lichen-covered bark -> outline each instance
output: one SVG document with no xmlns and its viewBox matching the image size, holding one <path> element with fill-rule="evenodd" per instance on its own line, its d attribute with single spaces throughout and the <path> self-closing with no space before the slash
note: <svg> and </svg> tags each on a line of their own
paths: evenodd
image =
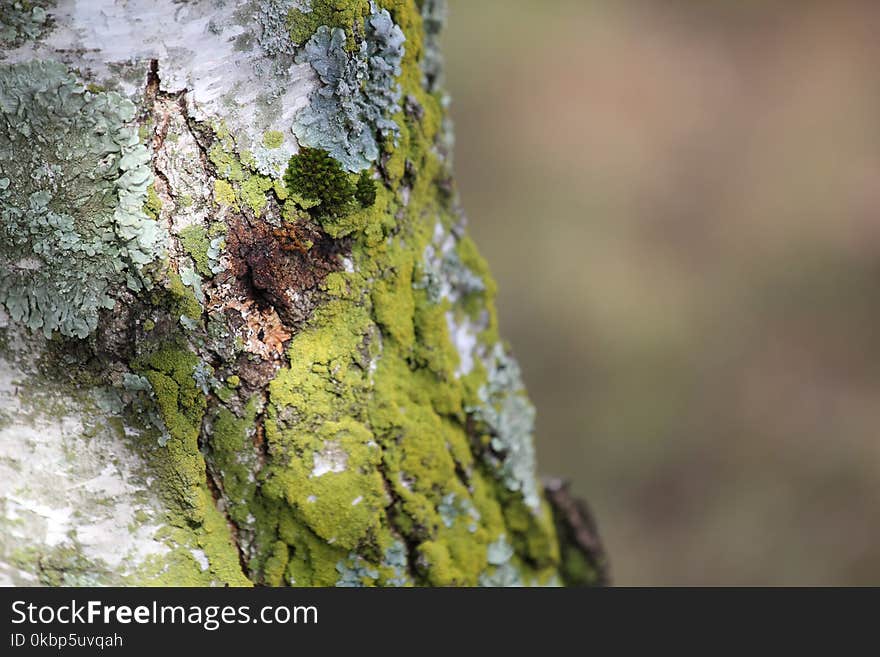
<svg viewBox="0 0 880 657">
<path fill-rule="evenodd" d="M 0 467 L 0 583 L 100 583 L 324 585 L 490 585 L 582 583 L 598 578 L 598 564 L 581 559 L 578 570 L 563 564 L 553 515 L 536 478 L 533 415 L 515 362 L 498 336 L 493 281 L 466 231 L 450 174 L 451 137 L 436 39 L 445 11 L 443 0 L 254 0 L 250 2 L 69 0 L 4 2 L 0 39 Z"/>
</svg>

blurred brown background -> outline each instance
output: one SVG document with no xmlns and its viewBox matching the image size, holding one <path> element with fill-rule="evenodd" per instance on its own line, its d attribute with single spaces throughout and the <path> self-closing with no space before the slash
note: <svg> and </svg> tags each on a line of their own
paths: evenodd
<svg viewBox="0 0 880 657">
<path fill-rule="evenodd" d="M 457 129 L 456 171 L 471 230 L 499 281 L 502 330 L 519 357 L 538 413 L 540 470 L 568 476 L 598 514 L 617 584 L 879 584 L 880 573 L 880 117 L 880 2 L 450 0 L 450 24 L 446 35 L 447 77 Z"/>
</svg>

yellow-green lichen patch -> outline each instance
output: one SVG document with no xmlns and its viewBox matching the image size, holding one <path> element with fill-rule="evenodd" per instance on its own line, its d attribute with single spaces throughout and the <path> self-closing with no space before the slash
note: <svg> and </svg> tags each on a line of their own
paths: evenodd
<svg viewBox="0 0 880 657">
<path fill-rule="evenodd" d="M 362 548 L 380 529 L 383 508 L 386 504 L 384 484 L 377 466 L 381 461 L 381 451 L 366 427 L 350 418 L 336 422 L 326 422 L 315 435 L 305 435 L 287 445 L 293 452 L 287 467 L 282 471 L 276 470 L 267 486 L 281 494 L 307 526 L 319 537 L 329 544 L 347 549 Z"/>
<path fill-rule="evenodd" d="M 238 209 L 234 188 L 226 180 L 218 179 L 214 181 L 214 199 L 218 205 L 230 207 L 237 211 Z"/>
<path fill-rule="evenodd" d="M 238 554 L 226 520 L 216 506 L 206 480 L 206 465 L 199 446 L 202 422 L 207 406 L 207 399 L 197 380 L 201 360 L 184 345 L 162 347 L 139 358 L 133 365 L 134 369 L 149 382 L 162 422 L 165 435 L 161 445 L 153 449 L 149 454 L 153 466 L 161 478 L 161 491 L 168 505 L 169 519 L 164 538 L 176 548 L 165 564 L 154 563 L 144 571 L 151 571 L 157 582 L 198 585 L 213 581 L 236 585 L 250 584 L 239 565 Z"/>
<path fill-rule="evenodd" d="M 259 217 L 267 203 L 266 193 L 274 188 L 273 181 L 268 177 L 257 175 L 251 175 L 241 183 L 239 197 L 244 204 L 251 208 L 255 216 Z"/>
<path fill-rule="evenodd" d="M 208 156 L 219 177 L 234 182 L 240 182 L 245 179 L 246 173 L 239 158 L 235 153 L 235 142 L 225 125 L 219 124 L 214 127 L 216 140 L 209 149 Z"/>
<path fill-rule="evenodd" d="M 144 205 L 144 211 L 154 220 L 158 220 L 160 216 L 163 206 L 162 202 L 157 193 L 153 184 L 151 184 L 147 189 L 147 199 Z"/>
<path fill-rule="evenodd" d="M 208 428 L 207 442 L 212 464 L 220 476 L 224 496 L 227 502 L 227 511 L 231 519 L 239 526 L 249 525 L 248 517 L 252 514 L 252 503 L 258 485 L 253 472 L 258 469 L 258 457 L 253 442 L 256 425 L 255 420 L 259 405 L 257 396 L 248 403 L 240 417 L 228 408 L 221 406 L 215 409 Z"/>
<path fill-rule="evenodd" d="M 166 287 L 170 308 L 176 318 L 186 327 L 190 327 L 200 320 L 202 315 L 202 307 L 193 290 L 184 283 L 180 275 L 170 270 L 167 275 Z M 154 301 L 161 304 L 164 300 L 161 294 L 153 294 Z"/>
<path fill-rule="evenodd" d="M 268 194 L 272 192 L 281 202 L 287 197 L 287 191 L 280 180 L 255 172 L 260 168 L 252 153 L 246 152 L 238 153 L 235 140 L 224 125 L 220 124 L 215 127 L 216 140 L 209 149 L 208 156 L 218 176 L 214 183 L 214 200 L 218 205 L 229 207 L 236 211 L 248 207 L 255 217 L 260 217 L 269 202 Z M 263 149 L 266 153 L 275 151 Z"/>
<path fill-rule="evenodd" d="M 267 131 L 263 136 L 262 143 L 266 148 L 273 149 L 279 148 L 283 145 L 284 135 L 281 131 Z"/>
<path fill-rule="evenodd" d="M 199 274 L 205 277 L 210 277 L 212 274 L 208 253 L 211 246 L 207 230 L 204 226 L 198 225 L 191 225 L 180 231 L 179 238 L 182 246 L 187 253 L 194 261 Z"/>
<path fill-rule="evenodd" d="M 278 537 L 291 547 L 285 575 L 288 584 L 298 586 L 334 586 L 338 580 L 337 564 L 349 554 L 348 550 L 328 543 L 323 539 L 319 538 L 288 509 L 279 509 Z"/>
</svg>

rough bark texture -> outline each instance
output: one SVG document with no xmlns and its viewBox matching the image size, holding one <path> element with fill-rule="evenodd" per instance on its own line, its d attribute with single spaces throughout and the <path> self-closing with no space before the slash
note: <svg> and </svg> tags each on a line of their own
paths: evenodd
<svg viewBox="0 0 880 657">
<path fill-rule="evenodd" d="M 446 118 L 437 37 L 445 12 L 442 0 L 194 0 L 0 0 L 0 567 L 0 584 L 370 585 L 491 585 L 602 582 L 602 562 L 576 509 L 553 486 L 556 519 L 536 478 L 531 408 L 514 361 L 498 337 L 490 274 L 465 232 L 450 173 L 451 130 Z"/>
</svg>

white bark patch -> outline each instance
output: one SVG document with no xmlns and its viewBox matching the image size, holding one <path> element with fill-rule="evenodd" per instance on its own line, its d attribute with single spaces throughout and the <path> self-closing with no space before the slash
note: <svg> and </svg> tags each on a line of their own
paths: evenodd
<svg viewBox="0 0 880 657">
<path fill-rule="evenodd" d="M 161 505 L 144 478 L 141 460 L 104 418 L 95 418 L 96 411 L 71 398 L 25 399 L 17 383 L 24 376 L 0 357 L 0 580 L 23 585 L 38 583 L 34 572 L 29 573 L 17 555 L 26 549 L 42 556 L 61 548 L 76 551 L 83 574 L 100 582 L 109 570 L 114 579 L 132 574 L 149 556 L 165 554 L 169 548 L 153 537 L 160 526 L 157 519 L 162 517 Z M 45 403 L 45 412 L 35 408 Z"/>
<path fill-rule="evenodd" d="M 451 339 L 459 355 L 459 364 L 456 370 L 456 375 L 460 377 L 468 374 L 473 370 L 475 350 L 478 344 L 478 335 L 485 327 L 476 324 L 466 317 L 461 323 L 456 322 L 455 315 L 448 311 L 445 315 Z"/>
<path fill-rule="evenodd" d="M 279 58 L 276 44 L 291 45 L 282 15 L 283 3 L 255 0 L 240 2 L 213 0 L 192 0 L 183 4 L 177 0 L 61 0 L 49 12 L 55 26 L 45 37 L 0 54 L 0 62 L 14 63 L 34 59 L 57 59 L 82 72 L 83 77 L 134 98 L 143 91 L 148 60 L 158 60 L 162 91 L 176 92 L 186 89 L 190 112 L 197 119 L 223 118 L 243 149 L 257 150 L 265 131 L 274 130 L 284 133 L 283 151 L 293 154 L 299 148 L 291 130 L 295 113 L 308 104 L 308 96 L 318 85 L 312 66 Z M 291 8 L 302 3 L 288 2 Z"/>
<path fill-rule="evenodd" d="M 319 477 L 332 472 L 338 473 L 346 470 L 348 459 L 348 455 L 337 441 L 327 441 L 324 446 L 322 452 L 316 452 L 313 456 L 313 464 L 312 477 Z"/>
<path fill-rule="evenodd" d="M 22 258 L 14 264 L 14 268 L 15 267 L 22 270 L 37 270 L 41 268 L 43 263 L 39 259 L 35 258 Z"/>
<path fill-rule="evenodd" d="M 207 556 L 203 550 L 199 549 L 191 549 L 190 552 L 199 565 L 200 568 L 203 572 L 208 570 L 210 563 Z"/>
</svg>

